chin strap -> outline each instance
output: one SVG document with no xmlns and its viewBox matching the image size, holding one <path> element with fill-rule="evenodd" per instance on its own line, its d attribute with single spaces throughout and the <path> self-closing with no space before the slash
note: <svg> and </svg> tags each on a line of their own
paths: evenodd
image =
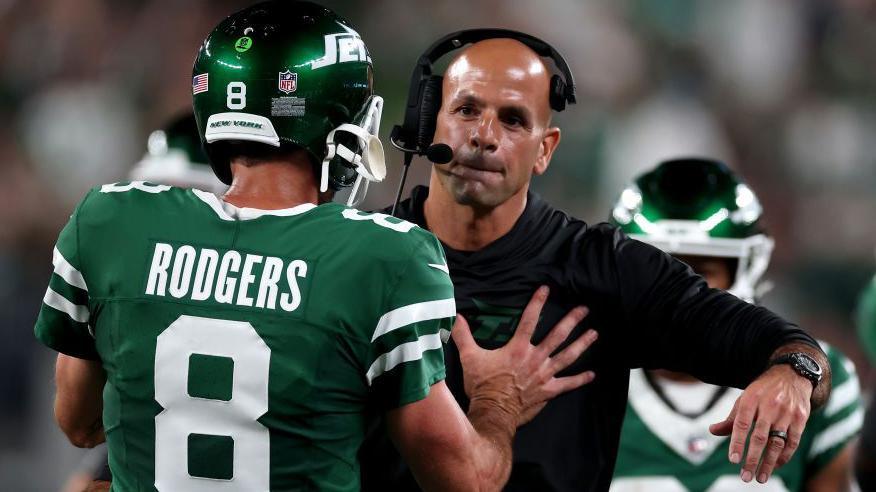
<svg viewBox="0 0 876 492">
<path fill-rule="evenodd" d="M 354 206 L 363 200 L 370 182 L 381 182 L 386 176 L 385 156 L 382 144 L 377 136 L 382 113 L 383 99 L 379 96 L 371 96 L 365 114 L 360 126 L 348 123 L 342 124 L 330 132 L 326 138 L 328 152 L 322 162 L 320 181 L 320 192 L 326 192 L 329 186 L 330 162 L 336 157 L 345 161 L 353 167 L 358 175 L 354 184 L 347 202 L 347 206 Z M 356 136 L 358 149 L 364 149 L 361 153 L 353 150 L 342 144 L 335 141 L 336 132 L 345 132 Z"/>
</svg>

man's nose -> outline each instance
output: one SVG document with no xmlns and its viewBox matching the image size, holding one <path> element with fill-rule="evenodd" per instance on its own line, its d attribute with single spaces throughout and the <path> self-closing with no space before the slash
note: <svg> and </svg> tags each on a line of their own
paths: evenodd
<svg viewBox="0 0 876 492">
<path fill-rule="evenodd" d="M 484 114 L 472 131 L 469 144 L 473 147 L 484 152 L 492 152 L 496 150 L 498 145 L 498 130 L 495 125 L 498 124 L 496 115 Z"/>
</svg>

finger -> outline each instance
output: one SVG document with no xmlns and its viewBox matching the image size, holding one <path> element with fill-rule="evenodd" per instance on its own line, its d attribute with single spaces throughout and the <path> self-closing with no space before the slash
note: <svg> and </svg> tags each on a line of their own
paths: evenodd
<svg viewBox="0 0 876 492">
<path fill-rule="evenodd" d="M 592 371 L 586 371 L 579 374 L 558 378 L 554 378 L 546 385 L 547 393 L 547 398 L 550 399 L 563 393 L 573 390 L 590 383 L 595 379 L 595 373 Z"/>
<path fill-rule="evenodd" d="M 808 412 L 801 409 L 796 412 L 792 417 L 792 422 L 788 429 L 788 438 L 781 454 L 777 461 L 777 466 L 780 467 L 790 461 L 801 442 L 803 430 L 809 414 Z"/>
<path fill-rule="evenodd" d="M 537 347 L 546 357 L 553 353 L 569 336 L 572 331 L 586 316 L 588 312 L 587 308 L 583 306 L 579 306 L 568 312 L 551 330 L 547 336 Z"/>
<path fill-rule="evenodd" d="M 549 294 L 549 288 L 546 286 L 541 286 L 536 291 L 527 305 L 522 314 L 516 330 L 509 344 L 526 342 L 525 343 L 529 344 L 537 325 L 540 314 Z"/>
<path fill-rule="evenodd" d="M 595 330 L 590 329 L 582 335 L 571 344 L 557 354 L 550 358 L 548 369 L 550 370 L 552 375 L 561 371 L 576 361 L 581 355 L 585 351 L 597 340 L 598 334 Z"/>
<path fill-rule="evenodd" d="M 737 399 L 733 407 L 727 417 L 723 421 L 709 425 L 709 430 L 713 435 L 720 436 L 727 436 L 731 434 L 735 417 L 739 403 L 739 399 Z"/>
<path fill-rule="evenodd" d="M 773 419 L 761 412 L 757 417 L 756 423 L 748 441 L 748 449 L 741 475 L 744 482 L 750 482 L 754 477 L 769 439 L 768 434 L 774 422 Z"/>
<path fill-rule="evenodd" d="M 786 440 L 776 436 L 769 436 L 764 455 L 757 472 L 756 478 L 759 483 L 766 483 L 770 477 L 776 466 L 777 460 L 784 449 Z M 773 425 L 772 430 L 777 430 L 784 431 L 788 428 L 789 422 L 777 423 Z"/>
<path fill-rule="evenodd" d="M 756 410 L 756 408 L 750 400 L 743 400 L 744 394 L 737 403 L 738 406 L 736 416 L 733 422 L 733 426 L 730 440 L 729 455 L 730 462 L 736 464 L 740 463 L 745 449 L 745 444 L 748 434 L 751 429 Z"/>
<path fill-rule="evenodd" d="M 459 351 L 460 355 L 467 353 L 478 348 L 478 347 L 472 335 L 468 324 L 464 317 L 460 314 L 457 314 L 454 324 L 451 330 L 451 336 Z"/>
</svg>

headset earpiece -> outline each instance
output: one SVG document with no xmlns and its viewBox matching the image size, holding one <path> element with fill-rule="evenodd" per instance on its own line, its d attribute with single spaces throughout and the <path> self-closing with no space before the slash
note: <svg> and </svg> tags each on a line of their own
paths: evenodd
<svg viewBox="0 0 876 492">
<path fill-rule="evenodd" d="M 566 85 L 562 78 L 559 75 L 555 74 L 551 77 L 550 84 L 549 104 L 553 110 L 559 112 L 565 110 L 567 98 L 566 93 Z"/>
<path fill-rule="evenodd" d="M 423 82 L 422 95 L 419 110 L 419 118 L 417 132 L 417 147 L 421 149 L 426 149 L 432 143 L 437 123 L 437 118 L 442 102 L 442 92 L 443 76 L 429 75 Z"/>
</svg>

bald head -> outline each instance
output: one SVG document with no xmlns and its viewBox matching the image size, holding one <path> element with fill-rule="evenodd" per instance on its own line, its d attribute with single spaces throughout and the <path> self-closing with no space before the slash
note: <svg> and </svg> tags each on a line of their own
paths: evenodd
<svg viewBox="0 0 876 492">
<path fill-rule="evenodd" d="M 546 125 L 550 122 L 551 114 L 549 95 L 551 74 L 541 57 L 526 45 L 516 40 L 505 38 L 497 38 L 474 43 L 459 54 L 450 64 L 445 74 L 443 91 L 446 96 L 464 81 L 478 79 L 533 98 L 537 118 Z"/>
</svg>

